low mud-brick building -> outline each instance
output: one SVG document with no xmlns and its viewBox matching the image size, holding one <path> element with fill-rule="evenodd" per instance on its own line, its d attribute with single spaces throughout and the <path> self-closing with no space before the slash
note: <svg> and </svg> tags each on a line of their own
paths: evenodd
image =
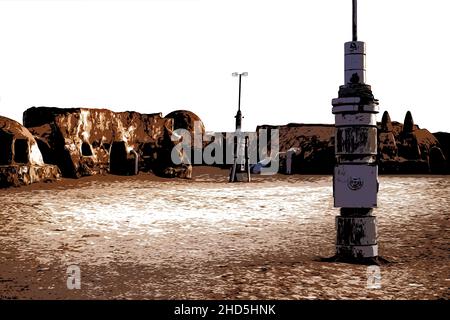
<svg viewBox="0 0 450 320">
<path fill-rule="evenodd" d="M 134 112 L 115 112 L 105 109 L 75 108 L 66 109 L 46 107 L 34 107 L 25 111 L 23 117 L 23 123 L 35 136 L 45 162 L 57 165 L 65 177 L 79 177 L 109 172 L 114 174 L 127 175 L 133 175 L 140 171 L 152 171 L 159 176 L 190 178 L 191 170 L 190 166 L 184 165 L 175 166 L 170 160 L 172 150 L 177 141 L 172 141 L 172 133 L 174 129 L 174 119 L 163 117 L 161 113 L 145 114 Z"/>
<path fill-rule="evenodd" d="M 11 119 L 0 116 L 0 187 L 18 186 L 30 184 L 34 182 L 47 181 L 52 181 L 58 179 L 60 174 L 57 166 L 45 164 L 37 143 L 31 133 L 23 126 L 19 123 Z"/>
</svg>

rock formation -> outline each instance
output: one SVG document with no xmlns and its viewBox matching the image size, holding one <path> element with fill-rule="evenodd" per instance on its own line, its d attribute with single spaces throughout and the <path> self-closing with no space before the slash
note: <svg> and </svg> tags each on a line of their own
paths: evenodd
<svg viewBox="0 0 450 320">
<path fill-rule="evenodd" d="M 409 111 L 408 110 L 405 116 L 403 128 L 403 132 L 404 134 L 413 133 L 415 129 L 414 124 L 414 123 L 411 112 Z"/>
<path fill-rule="evenodd" d="M 62 176 L 74 178 L 108 172 L 113 174 L 133 175 L 140 171 L 147 172 L 151 171 L 160 176 L 190 178 L 192 174 L 192 166 L 188 164 L 175 164 L 172 159 L 173 148 L 184 138 L 174 134 L 174 129 L 187 129 L 191 139 L 191 164 L 196 152 L 202 152 L 214 142 L 196 141 L 200 148 L 194 149 L 194 139 L 200 139 L 205 132 L 205 128 L 199 117 L 190 111 L 178 110 L 170 113 L 163 118 L 161 113 L 143 114 L 135 112 L 115 112 L 105 109 L 74 108 L 66 109 L 43 107 L 33 107 L 24 112 L 23 120 L 25 127 L 10 119 L 0 117 L 0 186 L 15 186 L 28 184 L 37 181 L 56 180 L 62 171 Z M 430 173 L 443 174 L 450 173 L 450 133 L 439 132 L 434 135 L 414 124 L 412 115 L 408 110 L 403 124 L 391 120 L 388 112 L 384 112 L 381 123 L 378 123 L 378 149 L 379 169 L 381 173 Z M 279 129 L 279 146 L 280 172 L 286 172 L 286 163 L 289 162 L 290 173 L 314 173 L 327 174 L 332 173 L 335 161 L 335 129 L 333 125 L 291 123 L 283 126 L 262 125 L 257 127 L 257 133 L 264 129 L 268 130 L 269 138 L 273 129 Z M 224 139 L 216 148 L 229 158 L 227 145 Z M 180 158 L 186 158 L 184 151 L 175 149 Z M 251 147 L 259 149 L 261 143 L 258 139 Z M 207 164 L 224 166 L 222 161 Z M 257 161 L 263 160 L 259 154 Z M 269 142 L 267 150 L 272 149 Z"/>
<path fill-rule="evenodd" d="M 152 171 L 161 176 L 176 176 L 186 178 L 190 178 L 190 168 L 185 166 L 176 166 L 171 162 L 170 153 L 176 142 L 171 139 L 174 120 L 170 118 L 164 118 L 160 113 L 150 114 L 142 114 L 135 112 L 115 112 L 105 109 L 74 108 L 66 109 L 43 107 L 34 107 L 24 111 L 23 120 L 24 124 L 36 137 L 39 146 L 46 162 L 58 165 L 64 176 L 73 178 L 107 172 L 123 175 L 132 175 L 140 171 Z"/>
<path fill-rule="evenodd" d="M 429 157 L 429 161 L 430 171 L 433 173 L 439 174 L 443 174 L 447 173 L 448 169 L 448 165 L 445 157 L 442 150 L 438 147 L 437 146 L 433 146 L 430 151 Z"/>
<path fill-rule="evenodd" d="M 438 140 L 427 129 L 421 129 L 414 123 L 412 115 L 409 110 L 405 116 L 404 125 L 397 122 L 392 123 L 392 132 L 394 139 L 390 135 L 388 144 L 386 134 L 383 130 L 383 123 L 379 132 L 379 156 L 380 172 L 387 173 L 433 173 L 436 168 L 431 166 L 430 159 L 430 153 L 433 148 L 439 148 Z M 395 141 L 395 147 L 393 144 Z"/>
<path fill-rule="evenodd" d="M 432 133 L 437 139 L 439 143 L 439 149 L 442 151 L 440 152 L 437 150 L 431 150 L 430 155 L 430 167 L 432 168 L 432 172 L 439 173 L 437 174 L 445 173 L 450 174 L 450 133 L 442 132 Z M 441 168 L 442 164 L 440 164 L 441 160 L 440 159 L 442 156 L 446 159 L 445 164 L 442 165 L 445 167 Z"/>
<path fill-rule="evenodd" d="M 437 173 L 448 172 L 449 155 L 442 145 L 450 146 L 449 139 L 445 133 L 437 133 L 445 143 L 440 143 L 437 138 L 426 129 L 421 129 L 414 123 L 412 114 L 408 111 L 405 117 L 405 123 L 392 122 L 388 112 L 384 112 L 381 123 L 378 123 L 378 147 L 379 169 L 381 173 Z M 280 139 L 280 172 L 284 172 L 286 152 L 293 147 L 299 150 L 290 160 L 292 164 L 292 173 L 332 173 L 334 162 L 334 125 L 289 124 L 284 126 L 275 126 L 265 125 L 257 127 L 257 131 L 261 129 L 275 128 L 279 129 Z"/>
<path fill-rule="evenodd" d="M 60 174 L 56 166 L 45 164 L 37 143 L 31 133 L 24 127 L 16 121 L 0 116 L 0 187 L 27 185 L 34 182 L 45 181 L 50 181 L 58 179 Z"/>
<path fill-rule="evenodd" d="M 380 160 L 385 161 L 394 160 L 398 155 L 398 150 L 394 134 L 394 129 L 388 112 L 386 110 L 383 114 L 381 125 L 378 134 L 378 139 Z"/>
<path fill-rule="evenodd" d="M 434 173 L 434 168 L 431 167 L 430 158 L 430 153 L 433 148 L 439 148 L 439 143 L 435 136 L 426 129 L 420 129 L 414 122 L 411 112 L 409 110 L 405 116 L 404 124 L 390 121 L 389 113 L 385 112 L 381 123 L 378 129 L 378 146 L 379 168 L 380 172 L 385 173 Z"/>
<path fill-rule="evenodd" d="M 384 111 L 382 118 L 381 126 L 380 130 L 383 132 L 393 132 L 393 128 L 391 119 L 389 114 L 388 111 Z"/>
<path fill-rule="evenodd" d="M 298 151 L 294 154 L 290 160 L 292 164 L 291 169 L 291 173 L 320 173 L 324 174 L 333 172 L 335 160 L 334 139 L 335 125 L 315 124 L 301 124 L 291 123 L 284 126 L 261 125 L 257 127 L 257 132 L 262 129 L 279 129 L 279 135 L 280 167 L 281 172 L 284 172 L 286 157 L 286 153 L 289 149 L 294 148 Z"/>
<path fill-rule="evenodd" d="M 433 148 L 439 148 L 438 140 L 428 130 L 419 128 L 414 122 L 410 110 L 405 114 L 404 124 L 396 122 L 391 122 L 387 110 L 383 115 L 382 121 L 378 131 L 378 143 L 379 169 L 381 173 L 433 173 L 434 171 L 430 164 L 430 153 Z"/>
<path fill-rule="evenodd" d="M 399 140 L 399 156 L 404 157 L 402 158 L 413 160 L 417 160 L 421 159 L 421 151 L 418 144 L 417 138 L 415 132 L 418 129 L 414 126 L 414 122 L 410 111 L 408 111 L 405 116 L 402 133 L 398 136 Z"/>
</svg>

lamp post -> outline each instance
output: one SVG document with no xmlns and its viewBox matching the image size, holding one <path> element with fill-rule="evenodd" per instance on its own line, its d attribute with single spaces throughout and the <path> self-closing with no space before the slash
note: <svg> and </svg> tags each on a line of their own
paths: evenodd
<svg viewBox="0 0 450 320">
<path fill-rule="evenodd" d="M 243 118 L 241 110 L 241 99 L 242 77 L 248 76 L 248 72 L 237 73 L 239 72 L 232 73 L 232 77 L 239 77 L 238 110 L 235 117 L 235 134 L 236 134 L 234 142 L 234 160 L 232 168 L 230 173 L 229 182 L 239 182 L 244 181 L 244 176 L 247 175 L 247 182 L 250 182 L 250 168 L 248 150 L 248 146 L 249 142 L 248 137 L 243 137 L 241 132 L 242 124 L 242 118 Z"/>
<path fill-rule="evenodd" d="M 238 110 L 236 116 L 235 115 L 236 121 L 236 131 L 241 130 L 242 122 L 242 115 L 240 107 L 241 103 L 241 95 L 242 79 L 243 75 L 244 77 L 248 76 L 248 73 L 247 72 L 237 73 L 239 72 L 236 72 L 232 73 L 233 78 L 234 77 L 239 77 L 239 85 L 238 104 Z"/>
<path fill-rule="evenodd" d="M 378 100 L 374 98 L 370 86 L 365 83 L 366 72 L 365 67 L 366 48 L 365 43 L 357 40 L 357 0 L 352 0 L 353 4 L 352 35 L 352 41 L 345 43 L 345 84 L 339 88 L 339 97 L 332 100 L 333 107 L 332 111 L 335 116 L 335 148 L 336 164 L 333 179 L 334 206 L 340 208 L 340 215 L 336 217 L 336 252 L 335 259 L 339 261 L 354 261 L 377 260 L 378 252 L 376 218 L 373 214 L 373 208 L 377 207 L 378 177 L 378 169 L 376 161 L 377 153 L 377 128 L 376 115 L 379 111 Z"/>
</svg>

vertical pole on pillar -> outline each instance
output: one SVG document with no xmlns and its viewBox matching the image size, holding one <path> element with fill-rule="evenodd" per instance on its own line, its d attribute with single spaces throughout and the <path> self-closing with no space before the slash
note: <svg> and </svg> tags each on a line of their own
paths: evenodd
<svg viewBox="0 0 450 320">
<path fill-rule="evenodd" d="M 355 42 L 357 41 L 357 0 L 352 0 L 352 32 L 353 38 L 352 36 L 352 41 Z"/>
<path fill-rule="evenodd" d="M 332 101 L 335 118 L 335 146 L 336 164 L 334 172 L 333 185 L 334 206 L 340 209 L 340 215 L 336 217 L 336 259 L 346 261 L 358 261 L 376 258 L 378 253 L 376 218 L 373 214 L 373 210 L 377 205 L 378 179 L 378 169 L 376 161 L 377 153 L 377 124 L 376 115 L 379 111 L 378 100 L 374 98 L 370 86 L 365 83 L 365 58 L 366 52 L 365 43 L 357 40 L 357 0 L 352 0 L 353 5 L 352 34 L 352 41 L 345 43 L 345 84 L 339 88 L 339 97 Z"/>
</svg>

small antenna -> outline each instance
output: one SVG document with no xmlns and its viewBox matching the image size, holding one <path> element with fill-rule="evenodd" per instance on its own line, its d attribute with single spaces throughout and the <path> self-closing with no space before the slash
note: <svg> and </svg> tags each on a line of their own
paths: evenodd
<svg viewBox="0 0 450 320">
<path fill-rule="evenodd" d="M 353 0 L 352 2 L 353 2 L 352 8 L 353 14 L 352 24 L 353 34 L 353 40 L 351 41 L 357 41 L 357 0 Z"/>
</svg>

